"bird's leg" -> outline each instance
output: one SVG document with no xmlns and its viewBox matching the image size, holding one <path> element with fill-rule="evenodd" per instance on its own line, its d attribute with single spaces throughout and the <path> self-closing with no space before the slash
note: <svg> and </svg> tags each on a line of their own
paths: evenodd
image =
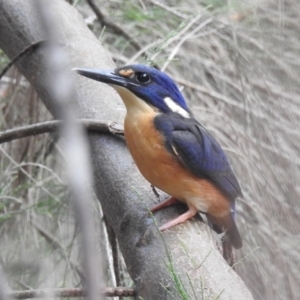
<svg viewBox="0 0 300 300">
<path fill-rule="evenodd" d="M 171 221 L 167 223 L 160 227 L 160 231 L 164 231 L 174 226 L 184 222 L 189 219 L 193 218 L 197 213 L 198 211 L 194 206 L 190 206 L 188 211 Z"/>
<path fill-rule="evenodd" d="M 180 203 L 181 203 L 180 201 L 173 197 L 171 197 L 162 202 L 157 205 L 156 205 L 150 209 L 151 212 L 155 212 L 163 208 L 173 205 Z"/>
</svg>

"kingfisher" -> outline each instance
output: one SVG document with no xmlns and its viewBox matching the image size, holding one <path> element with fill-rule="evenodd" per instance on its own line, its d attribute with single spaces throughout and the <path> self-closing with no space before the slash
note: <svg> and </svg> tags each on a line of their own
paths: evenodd
<svg viewBox="0 0 300 300">
<path fill-rule="evenodd" d="M 183 201 L 188 207 L 188 211 L 165 224 L 160 228 L 161 232 L 192 218 L 199 212 L 205 213 L 208 219 L 219 232 L 225 231 L 232 245 L 238 249 L 242 247 L 242 240 L 235 222 L 235 201 L 238 196 L 242 196 L 241 188 L 226 155 L 219 144 L 203 125 L 194 118 L 182 94 L 173 80 L 165 73 L 155 68 L 139 64 L 133 64 L 111 70 L 81 69 L 74 69 L 78 74 L 107 84 L 114 88 L 121 97 L 126 107 L 127 112 L 124 123 L 124 132 L 127 145 L 136 164 L 142 175 L 154 186 L 170 195 L 168 199 L 152 208 L 152 212 Z"/>
</svg>

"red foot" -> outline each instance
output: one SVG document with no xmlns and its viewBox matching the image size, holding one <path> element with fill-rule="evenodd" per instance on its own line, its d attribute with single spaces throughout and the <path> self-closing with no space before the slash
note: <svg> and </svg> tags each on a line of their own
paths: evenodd
<svg viewBox="0 0 300 300">
<path fill-rule="evenodd" d="M 194 217 L 198 211 L 195 207 L 189 207 L 189 210 L 175 219 L 167 223 L 161 227 L 160 228 L 161 231 L 164 231 L 174 226 L 184 222 Z"/>
<path fill-rule="evenodd" d="M 173 205 L 180 203 L 181 203 L 181 202 L 173 197 L 171 197 L 169 198 L 161 203 L 160 203 L 157 205 L 151 208 L 150 212 L 155 212 L 163 208 Z"/>
</svg>

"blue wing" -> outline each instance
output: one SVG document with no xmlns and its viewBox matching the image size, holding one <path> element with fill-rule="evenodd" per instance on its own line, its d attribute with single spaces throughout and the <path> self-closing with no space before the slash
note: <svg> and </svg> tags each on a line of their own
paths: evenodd
<svg viewBox="0 0 300 300">
<path fill-rule="evenodd" d="M 161 115 L 155 120 L 156 128 L 162 132 L 166 140 L 166 145 L 169 151 L 173 153 L 192 173 L 200 178 L 206 178 L 210 180 L 224 193 L 232 200 L 242 195 L 241 189 L 237 180 L 233 172 L 226 155 L 218 143 L 201 124 L 194 119 L 183 119 L 170 115 Z"/>
</svg>

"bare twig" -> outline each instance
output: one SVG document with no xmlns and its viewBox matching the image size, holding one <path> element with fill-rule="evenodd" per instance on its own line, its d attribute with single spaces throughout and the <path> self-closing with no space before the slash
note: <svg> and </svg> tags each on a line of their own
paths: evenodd
<svg viewBox="0 0 300 300">
<path fill-rule="evenodd" d="M 45 239 L 53 249 L 58 249 L 62 256 L 67 260 L 71 267 L 72 268 L 75 270 L 80 277 L 81 279 L 85 279 L 85 277 L 81 269 L 80 268 L 73 260 L 69 259 L 64 250 L 64 248 L 62 244 L 49 232 L 47 231 L 38 224 L 33 220 L 31 221 L 36 230 L 38 231 L 40 235 L 44 237 Z"/>
<path fill-rule="evenodd" d="M 164 4 L 160 2 L 155 0 L 151 0 L 151 4 L 152 3 L 157 6 L 167 11 L 168 12 L 173 14 L 174 15 L 183 19 L 186 19 L 190 16 L 186 14 L 176 10 L 174 8 Z"/>
<path fill-rule="evenodd" d="M 173 49 L 168 58 L 161 69 L 163 71 L 167 68 L 168 64 L 173 60 L 179 49 L 185 41 L 191 38 L 192 37 L 200 30 L 208 24 L 212 22 L 212 18 L 208 18 L 200 24 L 194 29 L 189 32 L 181 37 L 181 38 L 177 44 Z"/>
<path fill-rule="evenodd" d="M 151 188 L 154 194 L 159 201 L 160 197 L 160 196 L 156 189 L 154 185 L 151 185 Z"/>
<path fill-rule="evenodd" d="M 61 124 L 61 120 L 51 120 L 53 121 L 48 121 L 40 123 L 30 125 L 18 128 L 11 129 L 0 133 L 0 144 L 3 143 L 8 142 L 13 140 L 45 133 L 56 131 Z M 102 121 L 90 119 L 82 119 L 78 121 L 89 131 L 94 131 L 106 133 L 111 133 L 117 135 L 124 135 L 123 126 L 114 122 L 108 121 Z"/>
<path fill-rule="evenodd" d="M 105 26 L 112 29 L 113 30 L 115 34 L 123 36 L 126 40 L 128 40 L 131 45 L 136 48 L 137 51 L 141 50 L 142 48 L 138 42 L 133 39 L 125 30 L 117 25 L 113 22 L 107 17 L 103 14 L 93 0 L 87 0 L 87 2 L 96 15 L 100 23 L 103 27 Z"/>
<path fill-rule="evenodd" d="M 51 192 L 43 185 L 37 180 L 28 172 L 27 172 L 25 168 L 20 166 L 20 164 L 7 152 L 5 150 L 1 145 L 0 148 L 0 152 L 18 169 L 26 176 L 35 184 L 35 186 L 39 187 L 48 195 L 54 199 L 59 202 L 60 200 L 56 195 Z"/>
<path fill-rule="evenodd" d="M 33 43 L 27 47 L 22 51 L 15 56 L 4 68 L 1 72 L 0 75 L 0 79 L 2 78 L 4 74 L 8 71 L 9 68 L 13 65 L 20 59 L 26 55 L 34 51 L 40 47 L 41 46 L 45 45 L 47 41 L 43 40 Z"/>
<path fill-rule="evenodd" d="M 156 51 L 151 57 L 150 55 L 148 60 L 149 60 L 153 62 L 163 49 L 165 49 L 171 44 L 175 41 L 180 39 L 191 28 L 201 17 L 201 15 L 198 15 L 190 19 L 188 19 L 184 25 L 182 23 L 178 28 L 178 30 L 171 33 L 170 32 L 170 36 L 168 36 L 153 43 L 151 43 L 145 47 L 130 59 L 128 63 L 129 64 L 136 60 L 142 54 L 149 49 L 153 47 L 156 47 L 160 49 L 160 51 Z"/>
<path fill-rule="evenodd" d="M 104 220 L 106 227 L 108 237 L 111 248 L 112 253 L 113 265 L 114 272 L 116 281 L 116 285 L 119 286 L 121 285 L 120 267 L 119 262 L 119 254 L 117 240 L 116 235 L 112 227 L 104 216 Z"/>
<path fill-rule="evenodd" d="M 9 293 L 9 296 L 14 299 L 26 299 L 33 298 L 52 297 L 59 297 L 63 298 L 70 297 L 83 297 L 87 295 L 86 290 L 79 288 L 64 288 L 60 289 L 56 289 L 38 290 L 34 290 L 16 291 Z M 135 296 L 135 290 L 131 288 L 119 287 L 106 287 L 104 290 L 104 295 L 107 297 L 120 297 L 122 296 L 127 297 L 131 297 Z"/>
</svg>

